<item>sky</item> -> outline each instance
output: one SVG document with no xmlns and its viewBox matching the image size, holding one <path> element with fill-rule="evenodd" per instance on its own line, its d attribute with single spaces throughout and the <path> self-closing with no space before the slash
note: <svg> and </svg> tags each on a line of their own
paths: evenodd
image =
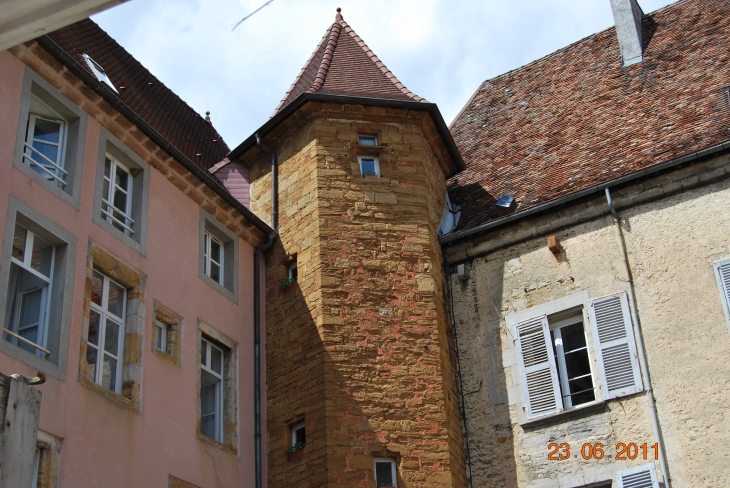
<svg viewBox="0 0 730 488">
<path fill-rule="evenodd" d="M 450 123 L 483 81 L 520 67 L 614 24 L 609 0 L 276 0 L 232 30 L 238 21 L 264 4 L 267 0 L 132 0 L 91 17 L 160 80 L 203 116 L 210 110 L 213 124 L 232 149 L 267 121 L 335 18 L 336 8 L 341 7 L 344 19 L 410 91 L 438 105 L 446 122 Z M 668 0 L 638 0 L 647 14 L 673 2 Z"/>
</svg>

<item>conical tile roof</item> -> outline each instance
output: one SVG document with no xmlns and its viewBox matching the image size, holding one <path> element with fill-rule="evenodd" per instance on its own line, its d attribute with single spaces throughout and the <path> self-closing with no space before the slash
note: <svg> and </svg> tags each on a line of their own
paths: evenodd
<svg viewBox="0 0 730 488">
<path fill-rule="evenodd" d="M 274 113 L 272 117 L 303 93 L 313 93 L 338 96 L 360 97 L 389 100 L 427 102 L 424 98 L 418 96 L 405 87 L 344 20 L 338 7 L 335 21 L 328 29 L 314 52 L 304 66 Z"/>
</svg>

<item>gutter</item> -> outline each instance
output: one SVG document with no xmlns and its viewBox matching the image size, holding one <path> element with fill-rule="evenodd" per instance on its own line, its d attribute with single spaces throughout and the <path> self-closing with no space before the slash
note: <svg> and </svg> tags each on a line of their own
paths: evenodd
<svg viewBox="0 0 730 488">
<path fill-rule="evenodd" d="M 46 35 L 35 39 L 41 47 L 47 51 L 67 67 L 69 71 L 97 93 L 114 108 L 123 115 L 133 124 L 139 128 L 143 134 L 168 153 L 196 176 L 226 202 L 234 208 L 265 235 L 269 235 L 272 231 L 270 227 L 246 207 L 235 199 L 217 180 L 193 162 L 126 104 L 109 88 L 100 82 L 71 56 Z"/>
<path fill-rule="evenodd" d="M 306 103 L 310 101 L 328 103 L 355 104 L 359 105 L 406 109 L 417 111 L 425 111 L 429 112 L 438 132 L 445 144 L 451 158 L 457 168 L 445 177 L 449 178 L 467 168 L 449 130 L 436 104 L 423 102 L 388 100 L 372 98 L 303 93 L 266 122 L 254 134 L 250 136 L 230 152 L 227 156 L 230 160 L 235 160 L 249 149 L 257 144 L 257 134 L 263 136 L 270 132 Z"/>
<path fill-rule="evenodd" d="M 443 245 L 477 234 L 500 227 L 510 223 L 587 196 L 596 193 L 602 193 L 608 188 L 633 181 L 642 177 L 654 174 L 681 164 L 723 151 L 730 150 L 730 140 L 686 155 L 629 174 L 559 198 L 500 219 L 489 222 L 470 229 L 445 236 L 438 240 Z"/>
</svg>

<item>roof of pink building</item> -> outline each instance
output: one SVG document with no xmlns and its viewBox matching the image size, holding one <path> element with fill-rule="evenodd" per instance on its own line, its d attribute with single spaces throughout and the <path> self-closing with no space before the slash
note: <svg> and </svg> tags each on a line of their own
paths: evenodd
<svg viewBox="0 0 730 488">
<path fill-rule="evenodd" d="M 344 19 L 338 7 L 335 21 L 328 29 L 312 55 L 306 63 L 272 116 L 277 113 L 303 93 L 310 93 L 391 100 L 426 102 L 423 98 L 416 95 L 406 88 L 353 30 Z"/>
<path fill-rule="evenodd" d="M 711 0 L 682 0 L 644 17 L 643 23 L 644 62 L 623 68 L 615 28 L 598 33 L 525 66 L 483 83 L 452 124 L 451 131 L 468 168 L 448 181 L 451 201 L 462 206 L 462 217 L 457 232 L 478 226 L 496 218 L 490 211 L 499 195 L 506 194 L 516 197 L 519 212 L 730 140 L 730 108 L 727 89 L 730 84 L 730 2 Z"/>
</svg>

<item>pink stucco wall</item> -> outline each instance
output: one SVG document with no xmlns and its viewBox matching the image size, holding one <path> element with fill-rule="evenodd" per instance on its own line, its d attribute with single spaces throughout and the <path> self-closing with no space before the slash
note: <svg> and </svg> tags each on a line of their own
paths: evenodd
<svg viewBox="0 0 730 488">
<path fill-rule="evenodd" d="M 254 471 L 253 378 L 253 247 L 239 238 L 239 294 L 238 306 L 198 277 L 199 229 L 199 207 L 156 170 L 151 170 L 146 258 L 92 221 L 100 126 L 94 118 L 89 117 L 86 136 L 80 211 L 75 210 L 12 166 L 25 65 L 7 52 L 0 53 L 0 228 L 5 229 L 9 195 L 13 195 L 78 238 L 75 260 L 69 350 L 65 382 L 49 377 L 46 383 L 38 387 L 43 395 L 39 428 L 63 439 L 60 478 L 60 487 L 166 487 L 169 474 L 202 487 L 253 486 Z M 78 380 L 79 359 L 83 322 L 83 304 L 88 240 L 96 242 L 118 258 L 147 275 L 141 411 L 135 412 L 80 384 Z M 238 343 L 238 457 L 196 438 L 197 360 L 197 323 L 198 317 Z M 183 317 L 181 368 L 176 367 L 154 355 L 151 350 L 153 304 L 155 299 Z M 22 362 L 0 353 L 0 372 L 35 376 L 36 371 Z"/>
</svg>

